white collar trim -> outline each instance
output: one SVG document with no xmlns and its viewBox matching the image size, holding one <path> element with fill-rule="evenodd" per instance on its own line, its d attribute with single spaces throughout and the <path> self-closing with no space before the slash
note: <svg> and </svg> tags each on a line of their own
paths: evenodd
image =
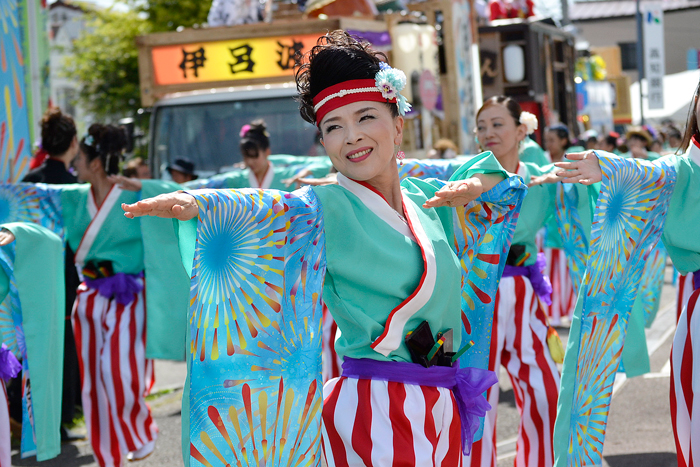
<svg viewBox="0 0 700 467">
<path fill-rule="evenodd" d="M 373 191 L 339 173 L 338 172 L 337 177 L 338 184 L 352 193 L 359 198 L 362 203 L 381 219 L 398 232 L 415 242 L 415 237 L 409 226 L 399 218 L 396 211 L 387 203 L 385 199 Z M 402 193 L 403 203 L 405 207 L 409 202 L 405 197 Z"/>
</svg>

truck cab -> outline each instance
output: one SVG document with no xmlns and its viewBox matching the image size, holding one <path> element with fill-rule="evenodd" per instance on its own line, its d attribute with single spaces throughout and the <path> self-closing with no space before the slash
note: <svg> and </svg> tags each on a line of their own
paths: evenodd
<svg viewBox="0 0 700 467">
<path fill-rule="evenodd" d="M 151 136 L 149 144 L 149 160 L 155 177 L 168 176 L 165 168 L 177 158 L 186 158 L 193 162 L 200 177 L 206 177 L 229 170 L 242 161 L 239 145 L 239 133 L 242 126 L 256 119 L 264 119 L 270 133 L 270 143 L 273 154 L 287 154 L 301 156 L 325 154 L 319 146 L 317 128 L 302 119 L 295 98 L 297 91 L 293 82 L 266 85 L 217 88 L 170 94 L 156 102 L 152 109 L 151 120 Z"/>
</svg>

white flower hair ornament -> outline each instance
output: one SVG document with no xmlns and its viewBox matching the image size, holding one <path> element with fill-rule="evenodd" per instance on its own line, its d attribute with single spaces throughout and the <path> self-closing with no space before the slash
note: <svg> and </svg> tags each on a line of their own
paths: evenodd
<svg viewBox="0 0 700 467">
<path fill-rule="evenodd" d="M 380 70 L 375 76 L 375 84 L 382 94 L 382 96 L 388 100 L 396 99 L 399 113 L 402 117 L 411 109 L 411 105 L 404 96 L 400 94 L 407 84 L 407 79 L 405 73 L 398 69 L 393 68 L 384 62 L 380 62 Z"/>
<path fill-rule="evenodd" d="M 520 124 L 524 124 L 526 126 L 528 135 L 533 133 L 534 131 L 538 129 L 538 121 L 536 116 L 531 113 L 526 111 L 522 111 L 519 118 Z"/>
</svg>

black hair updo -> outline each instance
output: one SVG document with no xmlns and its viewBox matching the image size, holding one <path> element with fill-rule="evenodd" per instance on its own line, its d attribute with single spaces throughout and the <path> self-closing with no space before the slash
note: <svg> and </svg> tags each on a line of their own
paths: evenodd
<svg viewBox="0 0 700 467">
<path fill-rule="evenodd" d="M 376 74 L 380 69 L 380 62 L 387 62 L 387 58 L 384 53 L 373 50 L 370 44 L 353 37 L 343 30 L 335 30 L 319 38 L 316 44 L 308 54 L 303 57 L 302 63 L 296 70 L 296 83 L 299 94 L 300 112 L 303 119 L 316 125 L 313 98 L 325 89 L 345 81 L 361 79 L 374 79 Z M 393 117 L 399 116 L 397 104 L 387 104 Z"/>
<path fill-rule="evenodd" d="M 80 148 L 86 155 L 89 161 L 99 158 L 105 171 L 109 175 L 114 175 L 119 173 L 120 163 L 122 159 L 124 150 L 127 145 L 127 136 L 124 128 L 109 124 L 107 125 L 97 123 L 90 125 L 87 135 L 80 140 Z"/>
</svg>

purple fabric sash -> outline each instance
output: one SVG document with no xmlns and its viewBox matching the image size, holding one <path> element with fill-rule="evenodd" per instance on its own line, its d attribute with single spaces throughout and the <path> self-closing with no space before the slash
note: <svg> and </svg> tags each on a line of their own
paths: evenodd
<svg viewBox="0 0 700 467">
<path fill-rule="evenodd" d="M 434 366 L 426 368 L 418 364 L 406 362 L 391 362 L 368 359 L 356 359 L 344 357 L 342 377 L 388 381 L 424 386 L 449 388 L 453 392 L 458 408 L 461 421 L 462 448 L 465 455 L 470 453 L 474 436 L 480 425 L 479 417 L 484 417 L 486 412 L 492 408 L 483 395 L 486 390 L 498 382 L 497 376 L 494 372 L 477 368 L 459 368 L 457 363 L 452 367 Z"/>
<path fill-rule="evenodd" d="M 700 289 L 700 270 L 693 272 L 693 283 L 694 289 Z"/>
<path fill-rule="evenodd" d="M 134 298 L 134 294 L 137 294 L 143 290 L 143 282 L 142 284 L 143 273 L 135 274 L 117 273 L 112 276 L 98 279 L 91 279 L 85 278 L 85 282 L 88 287 L 98 290 L 98 293 L 104 297 L 110 299 L 114 298 L 120 305 L 126 305 L 132 302 Z"/>
<path fill-rule="evenodd" d="M 6 381 L 17 376 L 21 370 L 22 366 L 15 356 L 10 350 L 7 345 L 3 343 L 0 349 L 0 378 Z"/>
<path fill-rule="evenodd" d="M 544 253 L 538 253 L 536 263 L 532 265 L 519 267 L 515 266 L 511 266 L 506 264 L 503 272 L 502 277 L 524 276 L 528 277 L 535 292 L 546 305 L 551 305 L 552 286 L 549 277 L 544 272 L 546 269 L 546 257 Z"/>
</svg>

